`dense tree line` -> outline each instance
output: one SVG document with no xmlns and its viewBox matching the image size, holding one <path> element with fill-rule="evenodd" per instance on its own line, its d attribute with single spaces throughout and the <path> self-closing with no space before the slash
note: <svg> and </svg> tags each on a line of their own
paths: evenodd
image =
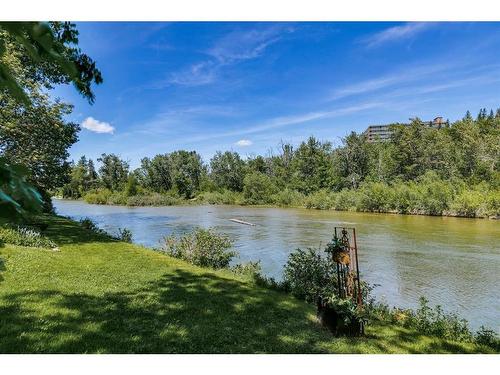
<svg viewBox="0 0 500 375">
<path fill-rule="evenodd" d="M 352 133 L 342 139 L 342 144 L 335 149 L 330 142 L 323 142 L 311 136 L 297 147 L 284 143 L 276 154 L 242 159 L 237 152 L 219 151 L 205 164 L 197 152 L 183 150 L 142 159 L 140 167 L 131 172 L 128 163 L 117 156 L 104 154 L 98 160 L 101 164 L 98 174 L 92 161 L 84 157 L 73 166 L 71 182 L 64 187 L 62 193 L 65 197 L 78 198 L 86 196 L 87 200 L 102 203 L 149 204 L 166 204 L 179 203 L 174 198 L 193 199 L 214 203 L 269 204 L 389 212 L 441 214 L 453 211 L 456 215 L 469 216 L 497 215 L 500 203 L 500 110 L 488 112 L 483 108 L 474 120 L 468 111 L 463 119 L 439 129 L 429 127 L 416 118 L 410 125 L 393 124 L 390 140 L 370 143 L 364 134 Z"/>
</svg>

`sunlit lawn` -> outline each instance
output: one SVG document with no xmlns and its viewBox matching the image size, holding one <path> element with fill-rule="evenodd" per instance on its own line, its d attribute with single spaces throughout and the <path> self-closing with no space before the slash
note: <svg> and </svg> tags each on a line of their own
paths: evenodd
<svg viewBox="0 0 500 375">
<path fill-rule="evenodd" d="M 216 272 L 192 266 L 159 253 L 133 245 L 102 239 L 82 230 L 76 223 L 60 218 L 51 218 L 46 234 L 60 245 L 60 252 L 4 245 L 0 250 L 0 352 L 155 353 L 319 353 L 467 352 L 486 351 L 469 344 L 461 344 L 420 335 L 416 332 L 373 322 L 368 328 L 366 338 L 334 338 L 316 322 L 314 308 L 287 295 L 255 286 L 226 272 Z"/>
</svg>

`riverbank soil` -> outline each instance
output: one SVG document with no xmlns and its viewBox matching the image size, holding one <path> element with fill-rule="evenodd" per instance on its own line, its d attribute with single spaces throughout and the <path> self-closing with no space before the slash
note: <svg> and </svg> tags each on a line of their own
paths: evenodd
<svg viewBox="0 0 500 375">
<path fill-rule="evenodd" d="M 414 331 L 377 322 L 368 325 L 365 338 L 335 338 L 317 322 L 314 308 L 285 294 L 259 287 L 226 271 L 213 271 L 197 267 L 142 247 L 101 237 L 83 229 L 79 224 L 64 218 L 47 216 L 44 220 L 49 225 L 44 233 L 58 244 L 59 251 L 21 247 L 7 244 L 0 245 L 0 352 L 5 353 L 459 353 L 488 352 L 488 348 L 480 348 L 472 344 L 457 343 L 422 335 Z"/>
</svg>

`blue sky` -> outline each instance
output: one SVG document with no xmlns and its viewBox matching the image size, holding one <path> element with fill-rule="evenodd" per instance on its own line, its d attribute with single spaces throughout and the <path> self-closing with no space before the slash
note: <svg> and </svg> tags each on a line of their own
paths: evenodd
<svg viewBox="0 0 500 375">
<path fill-rule="evenodd" d="M 71 148 L 71 158 L 76 159 L 84 154 L 95 159 L 102 153 L 117 153 L 137 168 L 142 157 L 182 149 L 197 150 L 206 161 L 218 150 L 235 150 L 244 157 L 276 151 L 281 140 L 298 144 L 310 135 L 339 144 L 340 138 L 352 131 L 361 132 L 370 124 L 406 121 L 415 116 L 428 120 L 440 115 L 453 121 L 462 117 L 468 108 L 475 114 L 481 107 L 494 108 L 500 107 L 500 23 L 387 23 L 381 22 L 319 23 L 78 23 L 81 49 L 97 61 L 105 82 L 95 88 L 96 102 L 91 106 L 70 86 L 58 86 L 51 94 L 75 105 L 74 113 L 68 119 L 83 125 L 79 142 Z"/>
</svg>

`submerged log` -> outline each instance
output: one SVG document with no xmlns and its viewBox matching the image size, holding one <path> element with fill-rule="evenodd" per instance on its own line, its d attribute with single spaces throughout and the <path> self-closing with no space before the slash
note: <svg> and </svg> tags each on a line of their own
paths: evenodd
<svg viewBox="0 0 500 375">
<path fill-rule="evenodd" d="M 255 224 L 241 220 L 237 219 L 229 219 L 229 220 L 234 222 L 237 223 L 245 225 L 255 226 L 257 224 Z"/>
</svg>

